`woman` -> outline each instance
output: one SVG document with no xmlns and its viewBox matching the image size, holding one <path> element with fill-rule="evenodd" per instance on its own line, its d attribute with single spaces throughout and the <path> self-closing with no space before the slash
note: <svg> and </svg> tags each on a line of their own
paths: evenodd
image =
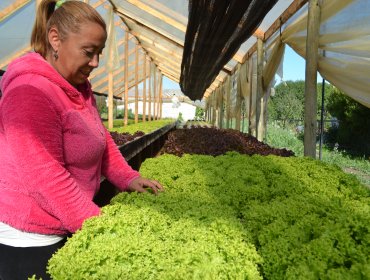
<svg viewBox="0 0 370 280">
<path fill-rule="evenodd" d="M 9 66 L 1 81 L 0 120 L 0 279 L 25 279 L 33 274 L 48 280 L 46 269 L 47 261 L 55 251 L 63 245 L 65 236 L 78 230 L 86 219 L 100 214 L 100 209 L 92 200 L 99 188 L 101 175 L 103 175 L 118 188 L 123 191 L 132 191 L 145 192 L 145 187 L 149 187 L 156 193 L 164 189 L 158 182 L 140 177 L 139 173 L 131 169 L 120 153 L 109 133 L 101 123 L 88 78 L 92 70 L 98 66 L 100 55 L 104 47 L 107 35 L 105 22 L 98 13 L 89 5 L 79 1 L 67 1 L 43 0 L 39 6 L 31 40 L 31 44 L 35 51 L 13 61 Z"/>
</svg>

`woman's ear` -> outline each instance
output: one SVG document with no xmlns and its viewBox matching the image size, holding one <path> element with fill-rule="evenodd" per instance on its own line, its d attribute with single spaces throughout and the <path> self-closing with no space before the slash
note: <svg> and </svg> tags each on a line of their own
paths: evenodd
<svg viewBox="0 0 370 280">
<path fill-rule="evenodd" d="M 61 40 L 60 39 L 60 34 L 58 30 L 54 25 L 53 27 L 51 27 L 48 33 L 48 40 L 52 48 L 55 52 L 57 52 L 60 45 Z"/>
</svg>

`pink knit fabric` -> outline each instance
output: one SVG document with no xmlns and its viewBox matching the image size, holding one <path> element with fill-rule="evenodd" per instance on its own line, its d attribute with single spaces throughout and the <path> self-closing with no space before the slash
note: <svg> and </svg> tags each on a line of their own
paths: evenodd
<svg viewBox="0 0 370 280">
<path fill-rule="evenodd" d="M 81 227 L 84 220 L 100 214 L 100 208 L 91 201 L 99 189 L 101 174 L 120 189 L 125 190 L 131 181 L 141 175 L 129 166 L 120 153 L 109 133 L 101 123 L 89 82 L 76 89 L 72 86 L 46 61 L 39 54 L 29 53 L 10 64 L 1 82 L 2 96 L 0 100 L 0 221 L 24 231 L 46 234 L 63 234 L 75 231 Z"/>
</svg>

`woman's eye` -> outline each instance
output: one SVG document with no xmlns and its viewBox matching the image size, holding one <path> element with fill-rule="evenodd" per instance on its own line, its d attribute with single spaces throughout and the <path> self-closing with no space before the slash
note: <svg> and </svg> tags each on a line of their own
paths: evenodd
<svg viewBox="0 0 370 280">
<path fill-rule="evenodd" d="M 86 57 L 87 55 L 90 59 L 91 58 L 94 56 L 94 52 L 92 52 L 85 50 Z"/>
</svg>

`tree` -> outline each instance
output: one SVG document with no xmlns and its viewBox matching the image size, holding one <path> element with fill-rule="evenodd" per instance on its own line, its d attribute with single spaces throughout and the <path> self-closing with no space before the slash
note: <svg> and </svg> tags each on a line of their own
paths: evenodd
<svg viewBox="0 0 370 280">
<path fill-rule="evenodd" d="M 201 107 L 196 107 L 195 115 L 195 119 L 198 120 L 204 120 L 204 109 L 200 108 Z"/>
<path fill-rule="evenodd" d="M 304 95 L 304 81 L 300 81 L 296 82 L 288 81 L 289 82 L 279 84 L 275 89 L 275 94 L 271 98 L 268 104 L 269 116 L 271 118 L 274 120 L 281 120 L 284 127 L 290 122 L 294 120 L 299 120 L 303 119 L 304 109 L 303 105 Z"/>
<path fill-rule="evenodd" d="M 329 140 L 333 143 L 339 143 L 339 149 L 350 151 L 350 153 L 357 155 L 364 155 L 368 157 L 370 154 L 370 109 L 364 106 L 346 95 L 336 88 L 335 89 L 328 103 L 327 108 L 331 115 L 335 116 L 339 120 L 339 125 L 331 128 L 329 132 Z"/>
<path fill-rule="evenodd" d="M 276 120 L 282 120 L 284 125 L 291 121 L 304 121 L 304 110 L 305 88 L 305 81 L 288 81 L 278 84 L 275 88 L 275 95 L 271 97 L 268 105 L 269 115 L 271 119 Z M 319 121 L 321 115 L 322 83 L 317 83 L 317 118 Z M 330 99 L 331 95 L 335 88 L 330 83 L 325 83 L 325 100 L 324 104 L 327 104 Z M 330 115 L 325 109 L 324 114 L 324 118 L 330 118 Z"/>
</svg>

